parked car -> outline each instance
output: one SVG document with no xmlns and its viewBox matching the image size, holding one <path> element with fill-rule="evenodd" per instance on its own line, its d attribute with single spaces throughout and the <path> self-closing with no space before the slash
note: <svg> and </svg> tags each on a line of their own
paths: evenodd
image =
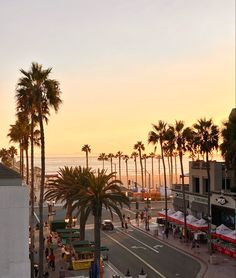
<svg viewBox="0 0 236 278">
<path fill-rule="evenodd" d="M 102 225 L 101 226 L 102 230 L 113 230 L 114 228 L 114 226 L 111 220 L 103 220 Z"/>
</svg>

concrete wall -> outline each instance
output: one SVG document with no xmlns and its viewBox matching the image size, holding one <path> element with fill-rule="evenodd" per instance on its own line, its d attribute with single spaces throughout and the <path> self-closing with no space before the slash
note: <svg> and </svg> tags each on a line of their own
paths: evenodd
<svg viewBox="0 0 236 278">
<path fill-rule="evenodd" d="M 14 186 L 0 186 L 0 278 L 26 278 L 30 277 L 29 247 L 29 222 L 28 191 L 26 187 L 22 186 Z"/>
</svg>

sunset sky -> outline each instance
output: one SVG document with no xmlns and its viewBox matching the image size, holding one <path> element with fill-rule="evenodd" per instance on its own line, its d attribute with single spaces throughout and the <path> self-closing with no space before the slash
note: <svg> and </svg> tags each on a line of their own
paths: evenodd
<svg viewBox="0 0 236 278">
<path fill-rule="evenodd" d="M 1 41 L 0 62 L 0 148 L 10 146 L 7 136 L 10 124 L 15 124 L 15 86 L 20 75 L 19 68 L 29 69 L 31 62 L 36 61 L 44 66 L 54 68 L 50 77 L 59 80 L 61 85 L 63 104 L 57 114 L 52 113 L 46 132 L 46 156 L 61 155 L 85 155 L 80 151 L 83 144 L 90 144 L 93 154 L 122 151 L 130 155 L 136 141 L 142 141 L 147 145 L 148 132 L 152 129 L 151 124 L 163 120 L 171 124 L 176 120 L 184 120 L 187 125 L 191 125 L 202 117 L 213 118 L 214 123 L 221 125 L 222 121 L 226 120 L 231 110 L 235 105 L 235 0 L 85 0 L 43 0 L 39 1 L 25 0 L 0 1 L 0 35 Z M 154 146 L 147 146 L 147 152 L 151 152 Z"/>
</svg>

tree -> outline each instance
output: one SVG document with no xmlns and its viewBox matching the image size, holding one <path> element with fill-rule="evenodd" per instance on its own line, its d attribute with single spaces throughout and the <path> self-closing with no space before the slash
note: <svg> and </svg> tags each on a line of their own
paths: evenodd
<svg viewBox="0 0 236 278">
<path fill-rule="evenodd" d="M 110 153 L 107 155 L 108 160 L 109 158 L 110 160 L 111 171 L 110 171 L 112 174 L 113 170 L 113 162 L 114 154 Z"/>
<path fill-rule="evenodd" d="M 50 187 L 45 193 L 45 200 L 53 201 L 52 200 L 65 202 L 64 208 L 66 209 L 66 216 L 69 220 L 69 226 L 73 225 L 72 224 L 72 216 L 73 212 L 77 207 L 80 217 L 80 239 L 84 241 L 85 235 L 85 226 L 87 219 L 88 215 L 86 215 L 83 207 L 78 207 L 77 204 L 73 204 L 74 202 L 74 196 L 80 192 L 81 188 L 86 188 L 88 185 L 87 178 L 88 174 L 91 170 L 90 168 L 72 167 L 66 167 L 60 168 L 58 172 L 58 178 L 50 180 L 49 185 L 50 183 Z"/>
<path fill-rule="evenodd" d="M 100 256 L 101 238 L 100 233 L 101 227 L 102 207 L 104 206 L 110 213 L 113 219 L 113 212 L 117 214 L 122 221 L 122 214 L 120 209 L 125 205 L 129 206 L 129 199 L 121 190 L 120 185 L 122 184 L 120 180 L 114 180 L 114 173 L 106 174 L 105 170 L 99 170 L 96 176 L 92 171 L 88 177 L 88 182 L 89 186 L 81 190 L 78 196 L 75 196 L 75 199 L 78 199 L 79 206 L 87 209 L 94 217 L 94 230 L 95 252 L 95 262 L 99 267 L 100 261 Z"/>
<path fill-rule="evenodd" d="M 14 168 L 15 161 L 15 157 L 17 154 L 17 149 L 13 146 L 11 146 L 8 151 L 12 161 L 12 165 Z"/>
<path fill-rule="evenodd" d="M 144 181 L 143 172 L 142 157 L 142 151 L 146 150 L 145 149 L 144 144 L 140 141 L 138 141 L 134 146 L 134 150 L 137 150 L 139 155 L 140 162 L 141 172 L 142 188 L 142 192 L 144 189 Z"/>
<path fill-rule="evenodd" d="M 91 151 L 91 149 L 89 145 L 88 144 L 84 144 L 86 145 L 83 145 L 81 150 L 84 152 L 85 152 L 86 156 L 86 166 L 88 169 L 88 153 L 92 152 Z"/>
<path fill-rule="evenodd" d="M 134 160 L 135 166 L 135 182 L 137 187 L 137 161 L 138 153 L 134 151 L 133 153 L 132 151 L 131 158 L 135 159 Z"/>
<path fill-rule="evenodd" d="M 156 157 L 158 161 L 158 173 L 159 187 L 161 186 L 161 158 L 162 158 L 160 154 L 157 154 Z"/>
<path fill-rule="evenodd" d="M 61 93 L 59 83 L 57 80 L 49 78 L 52 68 L 45 69 L 37 63 L 33 62 L 29 71 L 27 72 L 21 68 L 20 72 L 24 75 L 19 79 L 17 86 L 17 97 L 22 105 L 22 99 L 27 99 L 27 111 L 34 111 L 38 118 L 40 130 L 41 159 L 41 176 L 40 189 L 39 212 L 39 220 L 40 218 L 39 229 L 39 277 L 43 277 L 44 267 L 44 246 L 43 223 L 43 206 L 44 194 L 45 172 L 45 145 L 44 124 L 44 120 L 47 124 L 47 119 L 45 119 L 45 115 L 49 115 L 50 108 L 52 108 L 57 112 L 62 101 L 61 100 L 60 95 Z"/>
<path fill-rule="evenodd" d="M 121 180 L 121 163 L 122 153 L 123 152 L 119 151 L 117 152 L 115 157 L 118 158 L 118 162 L 119 174 L 119 180 Z"/>
<path fill-rule="evenodd" d="M 186 151 L 189 151 L 191 147 L 190 146 L 192 140 L 193 134 L 193 133 L 190 127 L 185 128 L 184 126 L 184 122 L 182 121 L 175 121 L 175 126 L 171 127 L 174 133 L 176 150 L 177 150 L 180 161 L 181 171 L 182 192 L 183 196 L 183 203 L 184 223 L 184 234 L 186 239 L 187 229 L 187 223 L 186 218 L 187 214 L 186 201 L 185 193 L 184 176 L 183 161 L 183 157 Z"/>
<path fill-rule="evenodd" d="M 147 167 L 146 163 L 148 158 L 150 158 L 146 155 L 148 154 L 144 154 L 143 153 L 142 158 L 144 161 L 144 186 L 147 187 L 147 178 L 146 180 Z"/>
<path fill-rule="evenodd" d="M 129 189 L 129 183 L 128 168 L 128 164 L 129 156 L 127 155 L 123 155 L 122 157 L 125 162 L 126 167 L 126 171 L 127 185 Z"/>
<path fill-rule="evenodd" d="M 107 161 L 108 159 L 106 154 L 105 153 L 101 153 L 98 157 L 98 160 L 101 161 L 102 161 L 103 165 L 103 170 L 104 168 L 104 161 Z"/>
<path fill-rule="evenodd" d="M 230 114 L 228 120 L 223 123 L 223 127 L 221 131 L 221 133 L 223 140 L 222 144 L 220 146 L 221 152 L 223 157 L 224 157 L 226 164 L 226 169 L 228 169 L 232 167 L 234 174 L 234 181 L 232 186 L 231 187 L 231 191 L 236 192 L 236 109 L 233 109 Z"/>
<path fill-rule="evenodd" d="M 4 148 L 3 147 L 0 151 L 0 157 L 3 164 L 8 167 L 11 167 L 11 158 L 8 150 Z"/>
<path fill-rule="evenodd" d="M 151 152 L 149 155 L 149 158 L 151 158 L 151 162 L 152 176 L 152 188 L 154 188 L 154 162 L 155 152 Z"/>
<path fill-rule="evenodd" d="M 218 146 L 219 134 L 218 126 L 214 125 L 212 119 L 206 120 L 206 118 L 202 118 L 204 119 L 200 119 L 193 125 L 194 129 L 194 138 L 195 138 L 199 148 L 201 154 L 206 157 L 207 178 L 208 176 L 206 187 L 208 199 L 208 214 L 207 212 L 208 220 L 208 244 L 209 254 L 212 255 L 211 236 L 211 211 L 210 204 L 211 188 L 210 171 L 209 156 L 212 152 L 213 150 L 217 150 Z"/>
<path fill-rule="evenodd" d="M 153 128 L 154 130 L 149 132 L 148 137 L 148 142 L 153 144 L 155 145 L 159 143 L 160 143 L 161 155 L 163 165 L 164 179 L 165 200 L 165 223 L 167 229 L 167 224 L 168 220 L 167 215 L 167 208 L 168 210 L 167 203 L 167 188 L 166 173 L 166 169 L 164 157 L 164 145 L 166 133 L 166 128 L 167 124 L 164 122 L 160 120 L 158 123 L 158 125 L 153 124 Z"/>
</svg>

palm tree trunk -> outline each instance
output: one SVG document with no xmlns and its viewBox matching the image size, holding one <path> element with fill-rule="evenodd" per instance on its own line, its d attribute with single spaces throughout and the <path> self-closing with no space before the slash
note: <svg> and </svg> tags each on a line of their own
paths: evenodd
<svg viewBox="0 0 236 278">
<path fill-rule="evenodd" d="M 184 178 L 183 161 L 183 156 L 181 152 L 179 154 L 181 170 L 181 176 L 182 186 L 183 202 L 184 218 L 184 238 L 186 241 L 187 229 L 187 223 L 186 218 L 187 214 L 186 205 L 185 188 L 184 183 Z"/>
<path fill-rule="evenodd" d="M 119 155 L 119 178 L 121 181 L 121 157 Z"/>
<path fill-rule="evenodd" d="M 170 163 L 170 158 L 171 157 L 167 156 L 168 169 L 169 175 L 169 183 L 171 183 L 171 176 Z"/>
<path fill-rule="evenodd" d="M 85 218 L 85 213 L 83 209 L 81 209 L 80 214 L 80 240 L 84 240 L 85 238 L 85 227 L 86 223 Z"/>
<path fill-rule="evenodd" d="M 154 190 L 154 164 L 153 157 L 151 157 L 151 161 L 152 173 L 152 187 Z M 156 189 L 157 189 L 157 188 L 156 187 Z"/>
<path fill-rule="evenodd" d="M 143 172 L 143 168 L 141 154 L 141 150 L 139 150 L 139 157 L 140 161 L 141 173 L 142 187 L 143 190 L 144 187 L 144 181 Z"/>
<path fill-rule="evenodd" d="M 128 161 L 126 160 L 125 164 L 126 162 L 126 175 L 128 188 L 129 190 L 129 184 L 128 171 Z"/>
<path fill-rule="evenodd" d="M 158 169 L 159 183 L 159 188 L 161 185 L 161 173 L 160 162 L 160 158 L 158 158 Z"/>
<path fill-rule="evenodd" d="M 175 155 L 174 159 L 175 165 L 175 184 L 179 183 L 178 182 L 177 177 L 177 158 Z"/>
<path fill-rule="evenodd" d="M 41 175 L 40 190 L 39 209 L 39 221 L 40 219 L 39 228 L 39 277 L 42 278 L 44 273 L 44 240 L 43 221 L 43 212 L 44 192 L 45 172 L 45 142 L 44 133 L 43 120 L 41 111 L 39 111 L 39 122 L 40 126 L 41 142 Z"/>
<path fill-rule="evenodd" d="M 111 167 L 111 174 L 113 171 L 112 160 L 112 156 L 110 159 Z"/>
<path fill-rule="evenodd" d="M 137 185 L 137 163 L 136 159 L 134 160 L 135 164 L 135 177 L 136 187 Z"/>
<path fill-rule="evenodd" d="M 86 151 L 86 168 L 88 168 L 88 151 Z"/>
<path fill-rule="evenodd" d="M 163 165 L 164 179 L 164 183 L 165 199 L 165 226 L 167 229 L 168 225 L 168 221 L 167 208 L 168 210 L 167 203 L 167 185 L 166 174 L 166 170 L 164 156 L 162 141 L 160 139 L 161 153 L 162 161 Z"/>
<path fill-rule="evenodd" d="M 68 225 L 70 227 L 72 227 L 72 210 L 73 212 L 72 207 L 72 203 L 68 201 L 67 205 L 66 218 L 70 219 L 69 220 Z"/>
<path fill-rule="evenodd" d="M 29 164 L 28 149 L 28 145 L 25 150 L 26 158 L 26 183 L 28 186 L 29 182 Z"/>
<path fill-rule="evenodd" d="M 31 264 L 31 278 L 34 278 L 34 244 L 35 240 L 34 233 L 34 141 L 33 134 L 34 128 L 33 115 L 31 118 L 31 159 L 31 190 L 30 194 L 31 204 L 31 211 L 30 224 L 31 230 L 30 234 L 31 242 L 30 254 Z"/>
<path fill-rule="evenodd" d="M 212 253 L 212 248 L 211 231 L 211 211 L 210 202 L 211 190 L 210 173 L 209 156 L 208 152 L 206 152 L 206 157 L 207 169 L 208 185 L 208 192 L 207 196 L 208 202 L 208 233 L 208 248 L 209 254 L 211 257 Z"/>
<path fill-rule="evenodd" d="M 145 188 L 147 188 L 147 184 L 146 175 L 146 170 L 147 172 L 146 167 L 146 157 L 144 160 L 144 175 L 145 179 L 144 177 L 145 181 Z"/>
<path fill-rule="evenodd" d="M 171 173 L 170 182 L 171 184 L 170 185 L 172 189 L 173 183 L 173 156 L 171 153 L 170 158 L 170 167 Z"/>
<path fill-rule="evenodd" d="M 102 160 L 103 164 L 103 171 L 104 169 L 104 159 Z"/>
<path fill-rule="evenodd" d="M 94 217 L 94 234 L 95 248 L 94 261 L 97 265 L 99 269 L 100 263 L 100 252 L 101 240 L 100 236 L 101 224 L 101 218 L 100 213 L 97 213 Z"/>
</svg>

